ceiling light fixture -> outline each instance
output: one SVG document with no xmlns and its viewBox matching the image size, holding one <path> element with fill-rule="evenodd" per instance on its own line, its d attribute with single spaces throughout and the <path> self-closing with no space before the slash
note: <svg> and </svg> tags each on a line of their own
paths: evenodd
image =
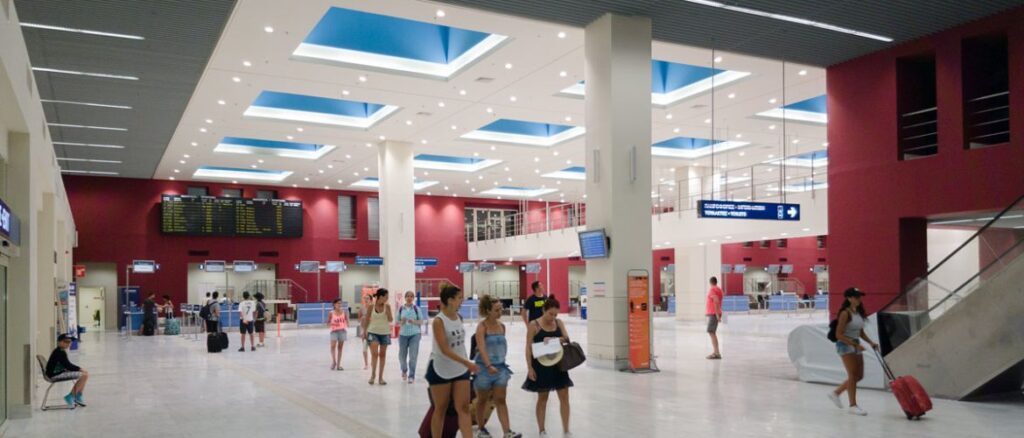
<svg viewBox="0 0 1024 438">
<path fill-rule="evenodd" d="M 350 95 L 350 94 L 349 90 L 342 90 L 342 95 L 346 96 Z"/>
<path fill-rule="evenodd" d="M 216 102 L 220 105 L 226 105 L 226 101 L 222 99 L 220 100 L 219 100 Z"/>
<path fill-rule="evenodd" d="M 241 78 L 237 76 L 233 76 L 235 77 L 232 77 L 232 81 L 236 83 L 239 83 L 241 80 Z"/>
<path fill-rule="evenodd" d="M 290 135 L 288 135 L 287 134 L 286 139 L 291 140 L 295 139 L 294 138 L 294 136 Z"/>
<path fill-rule="evenodd" d="M 170 179 L 168 180 L 174 181 L 175 179 L 176 178 L 172 176 L 168 178 Z"/>
<path fill-rule="evenodd" d="M 205 119 L 205 123 L 210 124 L 214 123 L 213 122 L 213 120 L 211 119 Z"/>
<path fill-rule="evenodd" d="M 381 141 L 385 141 L 386 139 L 387 138 L 383 135 L 381 135 L 377 138 Z"/>
<path fill-rule="evenodd" d="M 304 132 L 304 128 L 302 127 L 296 127 L 296 131 L 299 132 Z"/>
<path fill-rule="evenodd" d="M 369 79 L 364 75 L 360 75 L 359 77 L 358 75 L 358 80 L 361 82 L 365 82 Z"/>
<path fill-rule="evenodd" d="M 496 150 L 496 146 L 492 145 L 491 144 L 490 149 L 491 151 L 495 151 Z"/>
<path fill-rule="evenodd" d="M 459 92 L 460 95 L 465 96 L 467 93 L 468 92 L 464 89 L 461 89 Z"/>
<path fill-rule="evenodd" d="M 563 39 L 567 37 L 567 36 L 566 32 L 562 31 L 561 31 L 557 33 L 557 37 L 561 39 Z"/>
<path fill-rule="evenodd" d="M 782 14 L 778 14 L 744 7 L 731 5 L 715 1 L 705 0 L 684 0 L 688 2 L 757 16 L 809 26 L 862 37 L 884 42 L 893 42 L 892 38 L 842 27 L 807 19 Z"/>
<path fill-rule="evenodd" d="M 807 70 L 803 69 L 798 72 L 798 75 L 805 76 L 807 75 Z"/>
<path fill-rule="evenodd" d="M 264 27 L 264 31 L 267 33 L 272 33 L 274 32 L 274 28 L 273 27 L 268 25 Z"/>
<path fill-rule="evenodd" d="M 565 77 L 567 76 L 567 72 L 563 70 L 564 71 L 560 71 L 559 74 L 560 77 Z"/>
<path fill-rule="evenodd" d="M 202 133 L 207 133 L 208 131 L 204 126 L 203 128 L 199 128 L 199 131 Z"/>
<path fill-rule="evenodd" d="M 489 107 L 484 110 L 489 114 L 493 113 L 493 108 Z"/>
<path fill-rule="evenodd" d="M 776 125 L 772 124 L 774 125 L 769 125 L 768 129 L 771 130 L 772 130 L 776 129 Z"/>
<path fill-rule="evenodd" d="M 439 101 L 437 104 L 437 106 L 443 108 L 445 107 L 445 103 L 443 101 Z"/>
<path fill-rule="evenodd" d="M 86 125 L 69 124 L 57 123 L 47 123 L 48 126 L 67 128 L 92 129 L 98 130 L 119 131 L 127 131 L 127 128 Z"/>
<path fill-rule="evenodd" d="M 710 124 L 712 120 L 709 118 L 707 119 L 705 119 L 704 122 L 706 124 Z"/>
<path fill-rule="evenodd" d="M 251 67 L 252 65 L 252 63 L 251 62 L 247 60 L 243 60 L 242 64 L 246 67 Z"/>
<path fill-rule="evenodd" d="M 509 63 L 507 63 L 503 66 L 507 69 L 511 69 L 513 68 L 513 64 Z"/>
<path fill-rule="evenodd" d="M 673 129 L 673 133 L 679 133 L 680 131 L 680 127 L 679 129 L 678 127 Z"/>
<path fill-rule="evenodd" d="M 673 115 L 670 113 L 669 113 L 665 115 L 665 119 L 671 120 L 672 118 L 673 120 Z"/>
<path fill-rule="evenodd" d="M 517 101 L 517 97 L 513 95 L 509 97 L 509 99 L 511 102 L 515 102 Z"/>
<path fill-rule="evenodd" d="M 135 81 L 139 80 L 139 78 L 135 76 L 111 74 L 103 73 L 78 71 L 38 67 L 32 67 L 32 70 L 41 72 L 74 75 L 104 78 L 128 80 Z"/>
<path fill-rule="evenodd" d="M 773 104 L 777 103 L 777 99 L 775 98 L 771 98 L 770 100 L 769 98 L 769 103 L 772 104 Z"/>
<path fill-rule="evenodd" d="M 102 103 L 83 102 L 58 100 L 40 99 L 40 102 L 45 103 L 65 104 L 86 106 L 108 108 L 130 110 L 134 108 L 126 105 L 100 104 Z"/>
<path fill-rule="evenodd" d="M 451 130 L 457 130 L 457 126 L 455 125 L 451 125 Z"/>
<path fill-rule="evenodd" d="M 97 163 L 114 164 L 121 164 L 124 162 L 117 160 L 91 159 L 78 158 L 62 157 L 58 157 L 57 160 L 60 161 L 83 162 Z"/>
<path fill-rule="evenodd" d="M 109 37 L 137 40 L 145 40 L 143 36 L 107 32 L 59 26 L 22 22 L 20 26 L 24 27 L 41 29 L 67 32 Z"/>
<path fill-rule="evenodd" d="M 435 17 L 440 18 L 444 18 L 446 15 L 445 11 L 440 9 L 438 9 L 435 13 Z"/>
<path fill-rule="evenodd" d="M 413 123 L 413 121 L 411 120 L 406 120 L 406 122 L 405 122 L 407 126 L 411 126 Z"/>
<path fill-rule="evenodd" d="M 732 99 L 736 97 L 736 94 L 735 93 L 731 93 L 726 96 L 730 99 Z"/>
<path fill-rule="evenodd" d="M 65 146 L 88 147 L 106 148 L 113 149 L 123 149 L 126 147 L 122 145 L 105 144 L 87 143 L 63 142 L 55 141 L 51 143 L 54 145 Z"/>
<path fill-rule="evenodd" d="M 713 60 L 715 63 L 719 63 L 723 61 L 723 58 L 720 56 L 718 56 L 713 59 Z"/>
</svg>

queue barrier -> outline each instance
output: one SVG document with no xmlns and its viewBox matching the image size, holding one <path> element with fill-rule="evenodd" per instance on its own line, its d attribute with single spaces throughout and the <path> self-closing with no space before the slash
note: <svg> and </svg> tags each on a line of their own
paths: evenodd
<svg viewBox="0 0 1024 438">
<path fill-rule="evenodd" d="M 240 320 L 237 303 L 220 303 L 220 311 L 219 322 L 222 329 L 239 326 L 239 320 Z"/>
<path fill-rule="evenodd" d="M 783 294 L 781 295 L 773 295 L 768 298 L 768 311 L 793 311 L 798 309 L 798 298 L 793 294 Z"/>
<path fill-rule="evenodd" d="M 459 310 L 459 314 L 463 319 L 474 320 L 479 319 L 479 300 L 469 299 L 464 300 Z"/>
<path fill-rule="evenodd" d="M 333 309 L 333 302 L 321 302 L 317 303 L 296 303 L 296 325 L 323 324 L 328 323 L 328 315 Z M 345 313 L 349 313 L 349 307 L 347 303 L 343 301 L 342 308 Z"/>
<path fill-rule="evenodd" d="M 750 303 L 749 298 L 745 295 L 729 295 L 723 297 L 722 306 L 722 312 L 750 312 Z"/>
</svg>

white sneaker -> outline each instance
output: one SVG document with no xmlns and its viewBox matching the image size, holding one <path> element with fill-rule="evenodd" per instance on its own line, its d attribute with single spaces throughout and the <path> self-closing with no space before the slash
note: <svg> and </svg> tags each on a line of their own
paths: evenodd
<svg viewBox="0 0 1024 438">
<path fill-rule="evenodd" d="M 848 413 L 852 415 L 863 416 L 868 416 L 867 412 L 862 409 L 858 406 L 855 405 L 850 407 L 849 406 Z"/>
<path fill-rule="evenodd" d="M 522 434 L 509 430 L 511 431 L 507 432 L 503 435 L 503 438 L 521 438 Z"/>
<path fill-rule="evenodd" d="M 548 435 L 546 431 L 541 431 L 539 434 L 540 437 L 543 438 L 548 438 Z"/>
<path fill-rule="evenodd" d="M 833 392 L 829 392 L 828 394 L 828 398 L 834 403 L 837 408 L 841 409 L 845 408 L 844 407 L 838 395 Z"/>
</svg>

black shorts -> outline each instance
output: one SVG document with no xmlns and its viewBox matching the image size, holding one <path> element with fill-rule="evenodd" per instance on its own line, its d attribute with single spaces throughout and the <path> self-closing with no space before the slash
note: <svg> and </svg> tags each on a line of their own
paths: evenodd
<svg viewBox="0 0 1024 438">
<path fill-rule="evenodd" d="M 432 360 L 428 365 L 425 378 L 430 386 L 437 385 L 447 384 L 463 380 L 470 380 L 470 372 L 467 370 L 464 374 L 451 379 L 446 379 L 440 376 L 435 372 Z"/>
<path fill-rule="evenodd" d="M 256 320 L 258 321 L 255 321 L 255 332 L 258 333 L 265 333 L 265 321 L 260 320 Z"/>
<path fill-rule="evenodd" d="M 719 320 L 717 315 L 707 315 L 707 333 L 716 333 L 718 328 Z"/>
<path fill-rule="evenodd" d="M 244 334 L 247 333 L 252 334 L 254 331 L 254 325 L 252 321 L 248 322 L 240 322 L 239 327 L 240 332 Z"/>
</svg>

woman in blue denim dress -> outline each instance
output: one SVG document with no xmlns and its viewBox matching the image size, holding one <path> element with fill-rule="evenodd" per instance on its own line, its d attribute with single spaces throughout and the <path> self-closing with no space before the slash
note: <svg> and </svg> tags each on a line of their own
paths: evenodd
<svg viewBox="0 0 1024 438">
<path fill-rule="evenodd" d="M 474 386 L 477 396 L 475 413 L 480 432 L 477 437 L 487 438 L 491 436 L 486 430 L 487 412 L 486 408 L 489 401 L 493 401 L 505 438 L 517 438 L 522 435 L 510 430 L 509 416 L 506 401 L 507 385 L 513 373 L 505 361 L 508 347 L 505 334 L 506 330 L 500 319 L 502 314 L 502 303 L 489 295 L 485 295 L 480 298 L 479 310 L 484 319 L 478 324 L 475 336 L 476 344 L 479 351 L 474 360 L 480 366 L 481 372 L 477 374 L 474 380 Z"/>
</svg>

